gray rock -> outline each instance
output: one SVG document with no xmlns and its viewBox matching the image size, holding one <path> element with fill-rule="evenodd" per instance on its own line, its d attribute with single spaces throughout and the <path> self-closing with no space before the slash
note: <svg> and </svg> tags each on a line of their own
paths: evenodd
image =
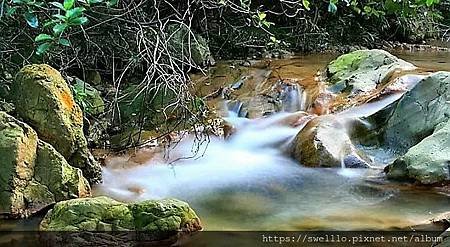
<svg viewBox="0 0 450 247">
<path fill-rule="evenodd" d="M 388 107 L 370 117 L 373 120 L 381 127 L 382 138 L 387 146 L 398 153 L 403 154 L 411 147 L 415 145 L 431 134 L 432 134 L 436 126 L 450 118 L 450 72 L 438 72 L 430 75 L 422 80 L 411 90 L 406 93 L 398 100 Z"/>
<path fill-rule="evenodd" d="M 330 84 L 329 90 L 336 93 L 350 92 L 350 95 L 355 95 L 362 92 L 363 93 L 372 91 L 380 84 L 387 82 L 393 73 L 400 70 L 410 70 L 415 69 L 415 66 L 398 58 L 383 50 L 374 49 L 372 50 L 358 50 L 341 56 L 329 63 L 326 69 L 327 75 L 327 79 Z"/>
<path fill-rule="evenodd" d="M 421 141 L 416 145 L 409 149 L 407 153 L 392 164 L 386 168 L 388 178 L 395 179 L 404 179 L 413 180 L 423 184 L 427 184 L 450 183 L 450 121 L 449 121 L 437 127 L 435 132 Z"/>
</svg>

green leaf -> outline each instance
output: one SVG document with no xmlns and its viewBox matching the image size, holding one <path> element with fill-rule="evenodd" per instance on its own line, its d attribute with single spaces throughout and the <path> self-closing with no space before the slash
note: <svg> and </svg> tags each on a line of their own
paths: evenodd
<svg viewBox="0 0 450 247">
<path fill-rule="evenodd" d="M 89 2 L 88 0 L 89 4 L 94 4 L 101 3 L 104 1 L 102 0 L 89 0 Z"/>
<path fill-rule="evenodd" d="M 67 18 L 65 16 L 58 14 L 54 14 L 56 15 L 51 15 L 54 17 L 60 20 L 64 20 Z"/>
<path fill-rule="evenodd" d="M 45 43 L 44 43 L 38 46 L 36 52 L 37 55 L 42 55 L 48 51 L 51 45 L 51 44 L 47 42 Z"/>
<path fill-rule="evenodd" d="M 65 10 L 68 10 L 72 8 L 75 2 L 75 0 L 64 0 L 64 1 L 63 5 Z"/>
<path fill-rule="evenodd" d="M 53 40 L 53 37 L 51 35 L 45 34 L 39 34 L 39 35 L 35 37 L 35 42 L 47 41 L 48 40 Z"/>
<path fill-rule="evenodd" d="M 63 23 L 59 23 L 61 24 L 56 24 L 53 28 L 53 32 L 57 35 L 59 35 L 64 32 L 67 27 L 68 27 L 67 24 Z"/>
<path fill-rule="evenodd" d="M 107 7 L 109 7 L 116 6 L 118 2 L 118 0 L 111 0 L 107 2 Z"/>
<path fill-rule="evenodd" d="M 329 2 L 328 8 L 328 12 L 332 13 L 336 13 L 337 11 L 337 7 L 335 3 L 331 2 Z"/>
<path fill-rule="evenodd" d="M 25 12 L 24 15 L 24 17 L 29 26 L 33 28 L 37 28 L 39 23 L 38 20 L 37 16 L 34 13 L 30 12 Z"/>
<path fill-rule="evenodd" d="M 438 3 L 439 3 L 439 0 L 426 0 L 426 5 L 427 7 L 431 7 L 433 4 Z"/>
<path fill-rule="evenodd" d="M 63 5 L 64 4 L 62 4 L 58 2 L 51 2 L 50 4 L 64 11 L 66 11 L 66 10 Z"/>
<path fill-rule="evenodd" d="M 260 21 L 264 20 L 266 18 L 267 14 L 263 12 L 259 12 L 258 10 L 258 17 Z"/>
<path fill-rule="evenodd" d="M 69 19 L 73 19 L 78 17 L 82 15 L 85 10 L 85 8 L 81 7 L 77 7 L 72 9 L 71 9 L 66 12 L 65 16 Z"/>
<path fill-rule="evenodd" d="M 9 17 L 13 15 L 14 15 L 17 10 L 17 7 L 9 7 L 6 12 L 6 15 Z"/>
<path fill-rule="evenodd" d="M 73 25 L 82 25 L 88 22 L 88 18 L 86 17 L 78 17 L 80 18 L 76 18 L 70 21 L 70 24 Z"/>
<path fill-rule="evenodd" d="M 45 22 L 43 26 L 45 28 L 49 26 L 53 25 L 58 22 L 54 20 L 50 20 L 46 22 Z"/>
<path fill-rule="evenodd" d="M 62 38 L 59 40 L 59 44 L 61 44 L 61 45 L 69 47 L 71 44 L 69 40 L 64 38 Z"/>
<path fill-rule="evenodd" d="M 302 0 L 302 3 L 306 10 L 310 10 L 310 4 L 309 0 Z"/>
</svg>

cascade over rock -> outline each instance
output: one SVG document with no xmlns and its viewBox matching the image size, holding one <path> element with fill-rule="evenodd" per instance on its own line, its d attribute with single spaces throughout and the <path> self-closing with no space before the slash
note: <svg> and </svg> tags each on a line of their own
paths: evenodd
<svg viewBox="0 0 450 247">
<path fill-rule="evenodd" d="M 346 167 L 352 168 L 369 167 L 366 161 L 360 157 L 357 152 L 345 130 L 344 125 L 338 121 L 336 117 L 329 115 L 317 117 L 307 123 L 305 127 L 298 133 L 293 143 L 292 156 L 296 159 L 303 165 L 313 167 L 340 167 L 343 161 Z"/>
</svg>

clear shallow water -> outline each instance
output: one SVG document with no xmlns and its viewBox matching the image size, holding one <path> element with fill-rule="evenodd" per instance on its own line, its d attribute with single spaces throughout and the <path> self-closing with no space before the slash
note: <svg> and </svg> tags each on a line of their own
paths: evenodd
<svg viewBox="0 0 450 247">
<path fill-rule="evenodd" d="M 450 198 L 448 194 L 431 189 L 416 188 L 408 184 L 394 183 L 385 179 L 381 169 L 347 169 L 335 168 L 323 169 L 302 167 L 295 161 L 290 159 L 286 152 L 289 143 L 301 127 L 293 128 L 282 124 L 289 115 L 282 114 L 261 120 L 251 120 L 238 118 L 232 114 L 228 120 L 237 128 L 237 132 L 228 140 L 211 139 L 205 153 L 200 157 L 171 163 L 160 154 L 141 165 L 131 164 L 127 165 L 126 157 L 112 158 L 111 163 L 117 164 L 104 169 L 104 184 L 95 188 L 95 195 L 108 195 L 119 200 L 128 201 L 174 197 L 189 202 L 201 218 L 206 230 L 339 230 L 398 229 L 420 224 L 437 215 L 450 210 Z M 289 60 L 273 60 L 276 74 L 282 78 L 297 78 L 303 81 L 302 85 L 312 92 L 311 87 L 316 84 L 314 77 L 317 71 L 335 56 L 328 54 L 297 57 Z M 415 53 L 401 52 L 396 55 L 419 66 L 422 72 L 441 70 L 450 70 L 450 53 Z M 353 108 L 337 115 L 345 121 L 369 115 L 398 98 L 402 95 L 398 93 L 360 107 Z M 367 153 L 375 157 L 375 161 L 381 167 L 393 159 L 392 155 L 381 150 L 366 148 Z M 182 141 L 171 153 L 172 159 L 191 155 L 192 141 Z M 414 84 L 414 78 L 406 77 L 406 85 Z"/>
<path fill-rule="evenodd" d="M 212 139 L 203 156 L 169 164 L 161 157 L 151 160 L 144 164 L 124 169 L 104 168 L 104 183 L 95 189 L 96 195 L 107 195 L 122 201 L 132 201 L 172 197 L 187 201 L 194 208 L 201 218 L 206 230 L 289 230 L 324 229 L 347 230 L 403 228 L 423 223 L 431 217 L 449 210 L 450 197 L 436 192 L 416 190 L 385 181 L 382 171 L 377 169 L 305 168 L 289 158 L 285 153 L 286 144 L 296 135 L 300 127 L 294 128 L 280 124 L 290 114 L 281 114 L 262 120 L 235 121 L 242 125 L 229 140 Z M 181 143 L 172 151 L 173 159 L 188 154 L 191 149 L 192 142 L 188 140 Z"/>
</svg>

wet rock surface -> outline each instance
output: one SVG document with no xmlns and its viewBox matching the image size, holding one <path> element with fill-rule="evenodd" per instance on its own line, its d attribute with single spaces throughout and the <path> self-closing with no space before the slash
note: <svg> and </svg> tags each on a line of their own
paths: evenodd
<svg viewBox="0 0 450 247">
<path fill-rule="evenodd" d="M 407 92 L 398 100 L 386 108 L 370 117 L 376 125 L 381 126 L 381 134 L 386 146 L 396 152 L 403 154 L 410 148 L 418 143 L 433 132 L 437 125 L 445 121 L 450 118 L 450 105 L 448 102 L 450 98 L 450 72 L 437 72 L 426 77 L 417 83 L 417 85 Z"/>
<path fill-rule="evenodd" d="M 292 156 L 303 165 L 313 167 L 340 167 L 344 164 L 347 168 L 365 168 L 369 167 L 368 163 L 359 156 L 348 135 L 343 124 L 335 117 L 330 115 L 317 117 L 307 123 L 306 125 L 299 133 L 296 137 L 293 143 Z"/>
<path fill-rule="evenodd" d="M 40 139 L 47 142 L 57 149 L 66 159 L 72 166 L 80 168 L 85 176 L 92 184 L 101 181 L 101 169 L 99 165 L 93 157 L 87 147 L 87 142 L 83 132 L 83 116 L 80 108 L 75 102 L 71 92 L 67 84 L 59 72 L 47 65 L 42 64 L 40 65 L 29 65 L 24 67 L 17 75 L 15 81 L 12 86 L 12 90 L 17 113 L 22 118 L 35 129 L 38 134 Z"/>
<path fill-rule="evenodd" d="M 58 201 L 90 195 L 90 189 L 89 185 L 78 168 L 71 167 L 59 153 L 50 145 L 38 139 L 36 132 L 29 126 L 24 123 L 19 121 L 3 112 L 0 112 L 0 155 L 1 157 L 0 164 L 2 168 L 0 183 L 1 192 L 0 195 L 0 209 L 1 213 L 9 217 L 25 217 L 32 213 L 36 212 Z"/>
<path fill-rule="evenodd" d="M 416 145 L 409 149 L 407 153 L 398 159 L 386 169 L 388 178 L 395 179 L 408 179 L 416 181 L 422 184 L 443 184 L 450 183 L 450 121 L 449 121 L 437 127 L 436 131 L 431 135 L 425 138 Z"/>
</svg>

